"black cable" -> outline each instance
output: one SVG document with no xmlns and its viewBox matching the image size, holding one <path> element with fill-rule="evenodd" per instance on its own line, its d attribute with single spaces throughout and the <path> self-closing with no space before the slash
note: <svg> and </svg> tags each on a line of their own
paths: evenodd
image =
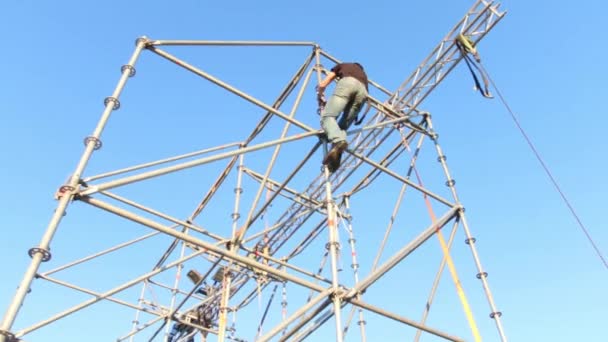
<svg viewBox="0 0 608 342">
<path fill-rule="evenodd" d="M 572 206 L 540 155 L 531 140 L 528 136 L 514 113 L 506 101 L 498 88 L 483 66 L 480 63 L 480 67 L 484 69 L 484 71 L 502 102 L 505 106 L 520 132 L 533 152 L 539 162 L 566 205 L 577 222 L 579 226 L 607 270 L 608 270 L 608 263 L 606 259 L 603 255 L 587 229 L 580 219 L 573 206 Z"/>
</svg>

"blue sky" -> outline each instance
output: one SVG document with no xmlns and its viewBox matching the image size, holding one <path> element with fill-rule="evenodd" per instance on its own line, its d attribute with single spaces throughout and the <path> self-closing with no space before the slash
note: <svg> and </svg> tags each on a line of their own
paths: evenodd
<svg viewBox="0 0 608 342">
<path fill-rule="evenodd" d="M 287 2 L 273 1 L 197 2 L 62 2 L 6 1 L 0 4 L 0 27 L 4 50 L 0 55 L 1 99 L 0 150 L 3 159 L 0 180 L 4 196 L 0 197 L 3 275 L 0 281 L 0 310 L 5 310 L 29 261 L 27 250 L 38 243 L 56 205 L 52 195 L 73 170 L 82 151 L 82 139 L 91 133 L 101 113 L 103 100 L 115 88 L 121 65 L 127 62 L 137 37 L 144 34 L 153 39 L 259 40 L 313 40 L 339 59 L 361 61 L 371 78 L 390 89 L 395 89 L 467 11 L 473 0 L 430 2 Z M 460 195 L 498 306 L 502 313 L 507 336 L 513 341 L 605 341 L 607 334 L 603 325 L 608 275 L 498 99 L 485 100 L 472 90 L 472 79 L 461 64 L 421 106 L 431 112 Z M 608 236 L 602 216 L 606 192 L 604 127 L 608 124 L 603 98 L 607 92 L 604 48 L 606 3 L 596 0 L 584 4 L 502 1 L 508 14 L 478 47 L 485 66 L 498 85 L 604 254 L 608 253 Z M 244 136 L 260 118 L 252 106 L 221 98 L 222 91 L 145 51 L 123 95 L 122 108 L 114 113 L 102 138 L 105 146 L 92 156 L 88 175 L 228 142 Z M 193 51 L 179 48 L 167 49 L 270 103 L 309 50 L 254 50 L 219 48 Z M 144 228 L 104 215 L 80 203 L 74 203 L 52 246 L 54 266 L 149 232 Z M 137 184 L 120 193 L 181 218 L 188 216 L 205 186 L 208 174 L 189 171 L 151 182 L 149 189 Z M 86 340 L 106 341 L 128 331 L 132 314 L 115 314 L 113 303 L 83 313 L 72 321 L 43 329 L 26 341 L 77 341 L 82 334 L 68 330 L 90 320 L 100 323 Z M 410 276 L 421 276 L 430 284 L 437 264 L 415 257 L 382 285 L 387 295 L 372 291 L 377 304 L 416 303 L 418 309 L 403 309 L 418 318 L 428 285 L 417 287 Z M 17 322 L 17 328 L 44 318 L 86 298 L 37 281 Z M 480 284 L 474 276 L 473 262 L 459 235 L 454 257 L 486 341 L 497 340 Z M 65 279 L 103 291 L 135 275 L 120 267 L 125 258 L 118 256 L 92 267 L 65 274 Z M 468 331 L 449 278 L 445 275 L 440 298 L 447 304 L 431 315 L 430 325 L 467 337 Z M 168 241 L 157 239 L 143 250 L 132 249 L 126 260 L 149 269 Z M 370 318 L 370 333 L 388 340 L 392 328 L 409 334 L 414 330 Z M 233 207 L 233 193 L 227 190 L 216 205 Z M 312 110 L 301 120 L 317 128 L 317 117 Z M 100 277 L 96 268 L 109 267 L 116 278 Z M 317 338 L 333 338 L 331 329 L 324 329 Z M 421 255 L 440 255 L 436 245 Z M 314 99 L 308 95 L 305 106 L 314 107 Z M 264 161 L 251 161 L 252 166 L 264 165 Z M 363 238 L 358 245 L 367 253 Z M 364 198 L 353 206 L 367 204 Z"/>
</svg>

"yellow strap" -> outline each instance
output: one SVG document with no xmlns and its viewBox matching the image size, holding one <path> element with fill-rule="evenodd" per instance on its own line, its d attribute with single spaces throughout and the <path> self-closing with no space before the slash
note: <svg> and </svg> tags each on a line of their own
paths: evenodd
<svg viewBox="0 0 608 342">
<path fill-rule="evenodd" d="M 457 293 L 464 310 L 468 324 L 469 324 L 470 328 L 476 342 L 481 342 L 482 339 L 472 312 L 458 276 L 457 272 L 441 230 L 437 230 L 436 232 L 446 261 L 453 281 L 456 287 Z M 425 193 L 423 196 L 430 216 L 433 224 L 437 220 L 428 196 Z M 423 186 L 420 175 L 415 167 L 413 166 L 419 185 Z M 409 146 L 406 139 L 402 140 L 409 151 Z"/>
</svg>

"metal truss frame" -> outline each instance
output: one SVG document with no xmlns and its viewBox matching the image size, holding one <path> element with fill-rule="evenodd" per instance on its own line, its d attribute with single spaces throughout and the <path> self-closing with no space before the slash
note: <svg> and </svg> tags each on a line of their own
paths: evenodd
<svg viewBox="0 0 608 342">
<path fill-rule="evenodd" d="M 453 267 L 449 254 L 457 229 L 462 226 L 501 341 L 506 339 L 499 312 L 496 306 L 469 227 L 429 114 L 417 107 L 462 59 L 454 41 L 458 34 L 464 34 L 477 44 L 505 15 L 496 1 L 477 0 L 467 13 L 396 91 L 391 92 L 372 80 L 370 85 L 386 96 L 386 100 L 369 97 L 366 112 L 370 114 L 362 127 L 348 131 L 350 144 L 342 167 L 332 175 L 324 168 L 305 190 L 290 186 L 290 182 L 322 147 L 328 151 L 322 132 L 297 119 L 295 114 L 314 75 L 319 80 L 326 71 L 321 62 L 341 62 L 314 42 L 157 40 L 138 38 L 132 57 L 121 69 L 121 76 L 114 91 L 105 101 L 105 107 L 92 134 L 85 139 L 85 149 L 71 177 L 57 192 L 58 205 L 38 246 L 30 250 L 31 262 L 4 317 L 0 330 L 0 342 L 21 340 L 30 333 L 104 299 L 135 310 L 136 317 L 130 332 L 117 340 L 123 341 L 156 327 L 150 341 L 163 332 L 167 336 L 169 323 L 174 322 L 193 327 L 204 336 L 217 335 L 218 341 L 241 340 L 227 324 L 228 315 L 248 305 L 259 291 L 272 284 L 291 283 L 311 291 L 310 300 L 287 316 L 284 312 L 282 322 L 256 338 L 260 341 L 279 340 L 303 340 L 332 318 L 335 323 L 336 341 L 343 341 L 353 316 L 358 312 L 361 339 L 366 340 L 364 312 L 370 312 L 418 329 L 417 341 L 423 331 L 450 341 L 463 341 L 458 337 L 425 324 L 444 266 Z M 97 175 L 84 176 L 86 167 L 94 151 L 101 147 L 101 135 L 113 111 L 120 107 L 119 98 L 129 78 L 135 75 L 135 64 L 143 51 L 151 52 L 263 109 L 266 113 L 244 140 Z M 388 226 L 370 274 L 360 275 L 350 211 L 349 199 L 381 178 L 392 178 L 403 186 L 393 214 L 400 208 L 406 188 L 419 193 L 430 203 L 440 206 L 442 214 L 410 240 L 380 264 L 380 257 L 393 224 Z M 254 97 L 164 50 L 164 46 L 263 46 L 308 47 L 312 50 L 274 102 L 270 104 Z M 41 264 L 51 258 L 49 246 L 71 201 L 78 201 L 150 228 L 153 232 L 45 272 L 40 271 Z M 439 235 L 444 254 L 421 319 L 415 320 L 381 308 L 365 301 L 365 291 L 433 236 Z M 208 164 L 223 160 L 226 165 L 188 218 L 177 218 L 118 195 L 110 191 L 125 185 Z M 160 233 L 175 238 L 152 270 L 114 288 L 101 293 L 58 279 L 53 275 L 64 270 L 139 243 Z M 34 279 L 44 280 L 93 297 L 47 319 L 17 331 L 11 330 Z M 237 175 L 232 216 L 232 236 L 222 236 L 194 222 L 232 173 Z M 425 140 L 432 142 L 452 197 L 445 198 L 413 179 L 418 154 Z M 329 260 L 331 278 L 296 265 L 290 261 L 305 251 L 325 230 L 328 235 L 323 265 Z M 155 275 L 172 270 L 180 273 L 184 263 L 195 258 L 207 258 L 209 267 L 193 287 L 177 282 L 169 286 L 154 279 Z M 301 140 L 311 140 L 310 149 L 284 179 L 273 179 L 271 175 L 282 146 Z M 119 299 L 115 295 L 136 285 L 153 286 L 169 290 L 173 293 L 170 305 L 147 306 L 143 288 L 139 300 L 134 303 Z M 347 227 L 355 281 L 353 286 L 346 286 L 338 276 L 338 260 L 341 250 L 338 233 L 340 223 Z M 268 208 L 277 201 L 292 203 L 273 224 L 261 230 L 254 231 Z M 274 151 L 264 173 L 245 166 L 244 156 L 259 150 Z M 273 116 L 282 119 L 285 125 L 279 138 L 261 142 L 255 141 Z M 259 184 L 253 201 L 242 218 L 241 184 L 245 176 Z M 189 319 L 188 314 L 203 306 L 214 310 L 213 323 L 206 324 Z M 215 294 L 206 296 L 196 292 L 196 288 L 215 274 L 221 278 Z M 404 175 L 390 166 L 405 156 L 416 140 L 407 171 Z M 379 152 L 396 134 L 402 137 L 395 145 Z M 292 108 L 284 109 L 284 104 L 295 91 L 296 95 Z M 446 226 L 451 226 L 447 243 L 440 234 Z M 154 317 L 140 324 L 139 318 L 144 313 Z M 343 307 L 351 307 L 349 318 L 342 317 Z M 296 126 L 301 132 L 288 136 L 288 130 Z M 474 336 L 476 328 L 473 320 L 468 320 Z M 180 247 L 178 259 L 168 260 Z M 462 306 L 468 311 L 466 299 L 461 298 Z M 294 247 L 286 242 L 299 238 Z"/>
</svg>

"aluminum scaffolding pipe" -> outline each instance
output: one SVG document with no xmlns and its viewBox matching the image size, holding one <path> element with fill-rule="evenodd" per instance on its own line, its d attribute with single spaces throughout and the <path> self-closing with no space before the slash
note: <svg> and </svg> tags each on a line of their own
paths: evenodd
<svg viewBox="0 0 608 342">
<path fill-rule="evenodd" d="M 383 275 L 389 271 L 426 241 L 438 230 L 442 228 L 445 224 L 458 215 L 462 208 L 461 206 L 455 206 L 434 223 L 433 223 L 412 241 L 397 252 L 388 260 L 354 287 L 346 296 L 348 298 L 352 298 L 358 293 L 362 293 L 364 292 Z"/>
<path fill-rule="evenodd" d="M 183 233 L 169 228 L 152 220 L 133 214 L 123 209 L 104 202 L 91 197 L 86 196 L 78 199 L 93 206 L 107 211 L 137 223 L 144 225 L 173 237 L 187 242 L 204 249 L 204 252 L 212 252 L 223 256 L 227 259 L 249 267 L 263 271 L 273 275 L 280 279 L 287 280 L 307 288 L 320 292 L 326 289 L 321 286 L 304 279 L 299 278 L 286 272 L 282 272 L 272 267 L 256 261 L 250 258 L 242 256 L 215 245 Z"/>
<path fill-rule="evenodd" d="M 270 141 L 256 145 L 212 156 L 199 159 L 160 169 L 154 170 L 104 183 L 97 185 L 93 185 L 79 193 L 79 195 L 89 195 L 101 191 L 121 186 L 182 170 L 209 163 L 219 160 L 238 155 L 259 150 L 280 144 L 293 141 L 300 140 L 305 138 L 314 136 L 320 133 L 319 131 L 314 131 L 297 134 L 283 139 L 279 139 Z"/>
<path fill-rule="evenodd" d="M 72 198 L 93 151 L 101 147 L 100 137 L 103 131 L 112 111 L 119 108 L 119 98 L 126 83 L 128 78 L 135 74 L 135 70 L 134 66 L 142 50 L 145 46 L 148 40 L 144 37 L 137 40 L 135 49 L 128 63 L 122 67 L 122 74 L 112 95 L 105 100 L 105 108 L 97 125 L 92 135 L 85 139 L 86 147 L 74 172 L 71 176 L 68 184 L 61 187 L 60 191 L 63 190 L 63 195 L 59 198 L 59 202 L 45 233 L 38 247 L 30 249 L 30 253 L 32 260 L 2 321 L 0 328 L 0 342 L 7 342 L 12 334 L 9 332 L 29 290 L 34 277 L 38 270 L 41 263 L 50 259 L 51 255 L 49 249 L 50 244 L 69 203 Z"/>
<path fill-rule="evenodd" d="M 168 265 L 161 269 L 157 269 L 132 280 L 102 294 L 64 311 L 44 321 L 38 323 L 32 326 L 22 330 L 15 334 L 16 337 L 21 337 L 33 331 L 41 328 L 57 320 L 76 312 L 113 295 L 131 287 L 155 275 L 204 253 L 203 250 L 192 254 L 181 260 L 178 260 Z M 5 341 L 9 342 L 13 341 Z"/>
<path fill-rule="evenodd" d="M 244 99 L 274 114 L 309 132 L 315 131 L 314 129 L 297 120 L 290 118 L 284 113 L 255 98 L 236 88 L 222 81 L 176 57 L 162 50 L 153 47 L 149 47 L 149 50 L 186 69 L 198 75 Z"/>
<path fill-rule="evenodd" d="M 218 41 L 210 40 L 153 40 L 148 44 L 154 46 L 174 46 L 178 45 L 199 46 L 290 46 L 294 47 L 301 46 L 308 46 L 312 47 L 316 46 L 316 43 L 303 41 L 224 41 L 216 40 Z"/>
<path fill-rule="evenodd" d="M 457 342 L 464 342 L 464 340 L 460 338 L 449 335 L 441 331 L 427 327 L 405 317 L 397 315 L 393 313 L 381 309 L 356 299 L 351 299 L 350 302 L 355 305 L 380 315 L 419 329 L 436 336 L 441 337 L 447 340 Z"/>
</svg>

